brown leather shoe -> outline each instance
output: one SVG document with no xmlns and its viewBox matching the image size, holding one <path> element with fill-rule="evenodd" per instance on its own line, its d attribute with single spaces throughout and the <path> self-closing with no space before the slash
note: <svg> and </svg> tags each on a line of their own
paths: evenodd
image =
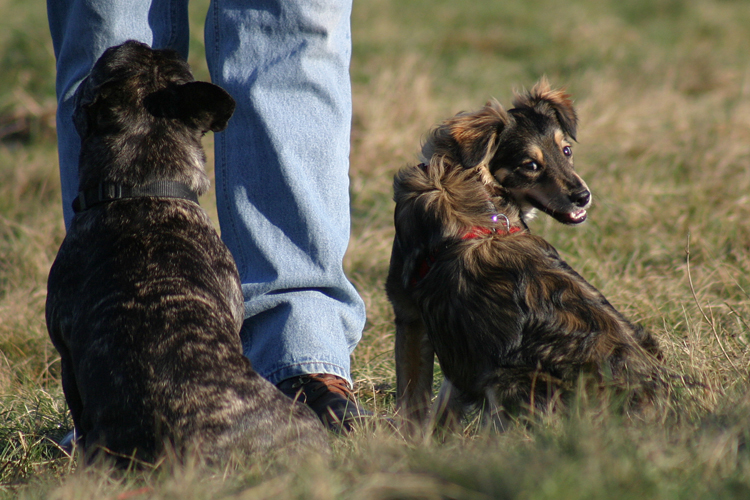
<svg viewBox="0 0 750 500">
<path fill-rule="evenodd" d="M 311 407 L 325 425 L 330 429 L 337 432 L 350 432 L 355 423 L 360 424 L 373 417 L 373 413 L 366 410 L 359 405 L 347 381 L 340 377 L 330 374 L 308 374 L 285 379 L 276 385 L 287 396 Z"/>
</svg>

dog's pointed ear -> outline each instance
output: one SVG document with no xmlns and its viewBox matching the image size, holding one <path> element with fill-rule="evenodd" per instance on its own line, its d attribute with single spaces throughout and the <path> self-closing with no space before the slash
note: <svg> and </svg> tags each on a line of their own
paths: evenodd
<svg viewBox="0 0 750 500">
<path fill-rule="evenodd" d="M 516 95 L 513 104 L 516 108 L 525 107 L 536 108 L 543 112 L 539 107 L 546 105 L 550 107 L 554 113 L 556 118 L 564 132 L 573 140 L 577 140 L 576 135 L 578 119 L 573 104 L 571 97 L 564 89 L 552 89 L 550 84 L 545 75 L 528 92 Z"/>
<path fill-rule="evenodd" d="M 207 82 L 193 81 L 187 83 L 171 86 L 150 94 L 144 99 L 144 106 L 153 116 L 181 120 L 202 132 L 212 131 L 217 132 L 224 130 L 235 109 L 235 101 L 228 93 L 218 86 Z"/>
<path fill-rule="evenodd" d="M 498 101 L 493 99 L 487 102 L 483 108 L 474 112 L 463 112 L 443 122 L 431 131 L 422 149 L 422 154 L 425 160 L 429 161 L 434 155 L 447 156 L 458 162 L 465 168 L 473 168 L 487 161 L 494 155 L 497 138 L 507 124 L 509 117 Z"/>
</svg>

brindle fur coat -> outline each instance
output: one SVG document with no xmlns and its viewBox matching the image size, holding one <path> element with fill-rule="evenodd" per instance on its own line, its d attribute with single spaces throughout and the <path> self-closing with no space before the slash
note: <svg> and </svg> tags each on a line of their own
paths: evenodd
<svg viewBox="0 0 750 500">
<path fill-rule="evenodd" d="M 76 214 L 49 274 L 46 316 L 49 334 L 61 357 L 63 387 L 81 445 L 90 458 L 103 449 L 121 459 L 155 460 L 169 447 L 181 455 L 191 448 L 210 460 L 224 460 L 235 452 L 255 458 L 282 450 L 328 450 L 325 430 L 310 409 L 292 401 L 254 371 L 242 353 L 239 332 L 245 314 L 237 267 L 204 210 L 195 202 L 177 198 L 141 197 L 101 203 Z M 205 132 L 222 130 L 233 112 L 234 100 L 218 86 L 194 81 L 186 63 L 173 51 L 153 49 L 132 41 L 106 51 L 80 86 L 74 120 L 82 140 L 80 163 L 80 190 L 95 188 L 101 181 L 136 186 L 163 180 L 183 182 L 199 195 L 208 189 L 201 138 Z"/>
</svg>

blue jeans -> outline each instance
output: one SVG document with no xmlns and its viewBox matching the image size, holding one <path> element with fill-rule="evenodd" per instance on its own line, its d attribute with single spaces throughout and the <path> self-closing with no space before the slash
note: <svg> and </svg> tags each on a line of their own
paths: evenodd
<svg viewBox="0 0 750 500">
<path fill-rule="evenodd" d="M 245 298 L 245 320 L 241 333 L 243 349 L 257 371 L 273 383 L 303 373 L 331 373 L 351 381 L 349 357 L 360 338 L 365 318 L 363 302 L 344 274 L 342 264 L 350 232 L 348 163 L 351 114 L 351 90 L 349 77 L 351 0 L 212 0 L 206 22 L 206 54 L 212 81 L 227 90 L 237 101 L 237 109 L 226 130 L 215 135 L 216 191 L 221 233 L 238 266 Z M 71 204 L 78 190 L 77 169 L 80 142 L 72 123 L 73 93 L 104 49 L 133 38 L 157 48 L 172 48 L 187 57 L 188 43 L 187 0 L 48 0 L 48 15 L 57 64 L 58 115 L 57 124 L 64 218 L 68 226 L 73 216 Z"/>
</svg>

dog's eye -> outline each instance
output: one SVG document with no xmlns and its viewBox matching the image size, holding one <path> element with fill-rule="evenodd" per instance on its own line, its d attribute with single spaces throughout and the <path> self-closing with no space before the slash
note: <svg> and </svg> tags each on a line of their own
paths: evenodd
<svg viewBox="0 0 750 500">
<path fill-rule="evenodd" d="M 535 161 L 528 161 L 524 163 L 523 162 L 522 167 L 526 170 L 527 170 L 531 172 L 535 172 L 539 170 L 540 169 L 539 164 Z"/>
<path fill-rule="evenodd" d="M 572 154 L 572 150 L 570 146 L 565 146 L 562 150 L 565 156 L 571 156 Z"/>
</svg>

